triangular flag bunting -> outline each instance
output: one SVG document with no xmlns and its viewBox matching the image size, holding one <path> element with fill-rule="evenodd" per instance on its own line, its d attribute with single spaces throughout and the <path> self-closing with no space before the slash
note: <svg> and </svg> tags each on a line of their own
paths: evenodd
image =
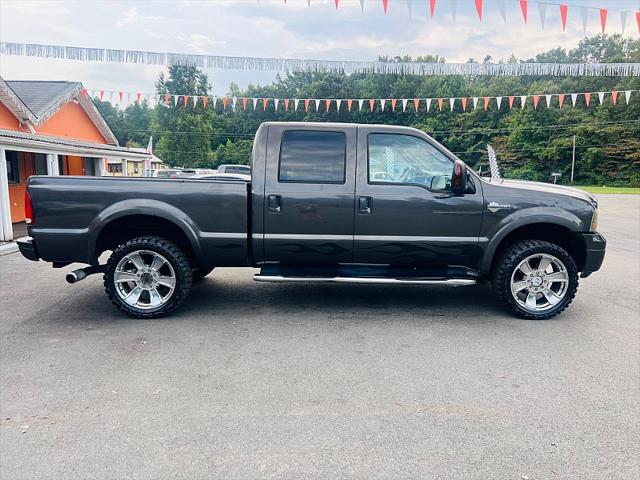
<svg viewBox="0 0 640 480">
<path fill-rule="evenodd" d="M 636 11 L 636 19 L 639 32 L 640 32 L 640 9 L 637 13 Z"/>
<path fill-rule="evenodd" d="M 118 92 L 120 104 L 124 103 L 123 102 L 123 98 L 124 92 L 122 91 L 120 91 Z"/>
<path fill-rule="evenodd" d="M 508 101 L 509 109 L 511 110 L 513 107 L 514 102 L 515 98 L 515 96 L 510 96 L 508 97 Z"/>
<path fill-rule="evenodd" d="M 320 99 L 314 99 L 315 111 L 317 112 L 319 111 Z"/>
<path fill-rule="evenodd" d="M 605 32 L 607 19 L 607 15 L 608 11 L 606 8 L 600 8 L 599 10 L 601 26 L 603 35 Z"/>
<path fill-rule="evenodd" d="M 523 17 L 525 24 L 529 23 L 528 22 L 528 0 L 520 0 L 520 6 Z"/>
<path fill-rule="evenodd" d="M 417 113 L 419 109 L 419 105 L 420 101 L 417 97 L 415 100 L 414 98 L 414 108 L 416 112 Z M 627 102 L 628 104 L 628 101 Z"/>
<path fill-rule="evenodd" d="M 403 112 L 406 111 L 406 107 L 408 102 L 408 99 L 403 99 L 402 102 L 402 110 Z"/>
<path fill-rule="evenodd" d="M 268 106 L 268 102 L 269 100 L 268 98 L 264 98 L 262 99 L 263 107 L 263 111 L 267 111 L 266 110 Z"/>
<path fill-rule="evenodd" d="M 625 93 L 625 101 L 628 106 L 629 103 L 631 94 L 631 90 L 626 90 Z"/>
<path fill-rule="evenodd" d="M 169 93 L 164 95 L 164 100 L 166 105 L 169 105 L 170 97 Z"/>
<path fill-rule="evenodd" d="M 449 98 L 450 110 L 453 111 L 454 109 L 455 102 L 455 98 Z"/>
<path fill-rule="evenodd" d="M 280 100 L 281 99 L 278 98 L 274 99 L 274 108 L 277 112 L 279 104 Z"/>
<path fill-rule="evenodd" d="M 611 92 L 612 101 L 613 105 L 616 105 L 617 103 L 618 91 L 615 90 Z"/>
<path fill-rule="evenodd" d="M 444 99 L 440 97 L 440 98 L 437 99 L 439 110 L 440 111 L 442 111 L 443 105 L 443 103 Z"/>
<path fill-rule="evenodd" d="M 242 101 L 243 109 L 244 110 L 246 111 L 248 102 L 248 98 L 247 97 L 243 97 Z"/>
<path fill-rule="evenodd" d="M 525 95 L 521 96 L 520 95 L 521 105 L 522 110 L 525 107 L 526 103 L 527 96 Z"/>
<path fill-rule="evenodd" d="M 178 99 L 178 95 L 174 95 L 173 97 L 174 101 L 174 107 L 177 107 Z"/>
<path fill-rule="evenodd" d="M 599 104 L 601 105 L 603 104 L 605 92 L 598 92 L 598 94 Z"/>
<path fill-rule="evenodd" d="M 327 113 L 330 109 L 331 103 L 331 99 L 326 99 L 325 102 L 325 106 Z"/>
<path fill-rule="evenodd" d="M 342 101 L 343 100 L 340 99 L 336 100 L 336 111 L 338 111 L 339 113 L 341 106 Z"/>
<path fill-rule="evenodd" d="M 467 101 L 468 101 L 467 97 L 462 97 L 461 100 L 463 111 L 466 112 L 467 108 Z"/>
<path fill-rule="evenodd" d="M 498 96 L 496 99 L 497 109 L 500 110 L 501 106 L 502 98 L 504 97 Z"/>
<path fill-rule="evenodd" d="M 573 93 L 572 95 L 571 93 L 571 98 L 573 107 L 577 106 L 576 105 L 577 98 L 577 94 Z"/>
<path fill-rule="evenodd" d="M 339 4 L 339 0 L 335 0 L 335 7 L 337 11 Z"/>
<path fill-rule="evenodd" d="M 390 0 L 382 0 L 383 8 L 385 16 L 387 14 L 388 6 L 388 1 Z"/>
<path fill-rule="evenodd" d="M 223 106 L 223 110 L 225 110 L 227 107 L 228 103 L 228 99 L 225 95 L 225 97 L 222 97 Z"/>
<path fill-rule="evenodd" d="M 589 107 L 590 103 L 590 101 L 591 93 L 587 92 L 588 93 L 584 93 L 585 101 L 587 108 Z"/>
<path fill-rule="evenodd" d="M 583 31 L 586 34 L 589 11 L 586 7 L 581 7 L 581 16 Z"/>
<path fill-rule="evenodd" d="M 363 107 L 364 101 L 363 99 L 359 99 L 358 102 L 359 107 L 359 111 L 361 111 Z"/>
<path fill-rule="evenodd" d="M 484 111 L 487 111 L 489 105 L 490 97 L 485 96 L 484 99 Z"/>
<path fill-rule="evenodd" d="M 498 5 L 499 11 L 504 22 L 506 23 L 506 0 L 498 0 Z"/>
<path fill-rule="evenodd" d="M 450 0 L 450 7 L 453 21 L 455 24 L 457 14 L 457 10 L 458 0 Z"/>
<path fill-rule="evenodd" d="M 100 90 L 99 97 L 101 101 L 103 100 L 104 96 L 104 90 Z"/>
<path fill-rule="evenodd" d="M 374 99 L 370 99 L 369 101 L 370 111 L 372 112 L 374 109 L 375 105 L 375 101 Z"/>
<path fill-rule="evenodd" d="M 391 99 L 391 104 L 392 112 L 395 112 L 396 104 L 397 104 L 397 100 L 394 98 L 395 99 Z"/>
<path fill-rule="evenodd" d="M 381 111 L 384 111 L 385 107 L 385 104 L 386 100 L 384 99 L 380 99 L 381 109 Z"/>
<path fill-rule="evenodd" d="M 538 7 L 540 19 L 541 26 L 541 30 L 544 30 L 545 27 L 546 13 L 547 4 L 545 3 L 538 2 Z"/>
<path fill-rule="evenodd" d="M 304 101 L 305 111 L 307 112 L 309 111 L 310 99 L 305 99 Z"/>
<path fill-rule="evenodd" d="M 205 111 L 207 106 L 208 100 L 208 96 L 203 96 L 202 101 L 203 99 L 203 108 Z"/>
<path fill-rule="evenodd" d="M 188 103 L 189 97 L 188 95 L 184 95 L 183 98 L 183 106 L 186 107 Z"/>
<path fill-rule="evenodd" d="M 478 97 L 472 97 L 473 108 L 476 109 L 477 109 L 478 99 Z"/>
<path fill-rule="evenodd" d="M 563 31 L 566 31 L 566 26 L 568 10 L 568 5 L 564 4 L 559 5 L 560 10 L 562 27 Z"/>
<path fill-rule="evenodd" d="M 237 97 L 232 97 L 232 110 L 236 110 L 237 101 Z"/>
<path fill-rule="evenodd" d="M 258 98 L 254 98 L 252 99 L 253 109 L 254 111 L 257 110 L 257 104 L 259 99 Z"/>
<path fill-rule="evenodd" d="M 565 96 L 565 94 L 560 94 L 558 95 L 559 107 L 562 108 Z"/>
<path fill-rule="evenodd" d="M 482 20 L 483 0 L 475 0 L 475 7 L 480 21 L 482 21 Z"/>
<path fill-rule="evenodd" d="M 624 36 L 625 31 L 627 22 L 628 11 L 622 11 L 620 12 L 621 30 L 621 34 Z"/>
<path fill-rule="evenodd" d="M 409 17 L 412 18 L 412 0 L 406 0 Z"/>
<path fill-rule="evenodd" d="M 361 11 L 363 12 L 365 0 L 360 0 Z"/>
<path fill-rule="evenodd" d="M 534 109 L 538 110 L 537 109 L 539 101 L 539 95 L 533 95 L 533 99 Z"/>
<path fill-rule="evenodd" d="M 430 107 L 432 102 L 432 100 L 431 98 L 427 98 L 426 101 L 426 111 L 428 112 L 430 111 Z"/>
<path fill-rule="evenodd" d="M 551 94 L 546 94 L 545 97 L 547 108 L 550 108 L 552 96 Z"/>
<path fill-rule="evenodd" d="M 351 112 L 352 108 L 353 101 L 352 99 L 348 99 L 347 101 L 348 111 Z"/>
<path fill-rule="evenodd" d="M 430 15 L 432 19 L 433 18 L 435 10 L 436 2 L 436 0 L 429 0 Z"/>
<path fill-rule="evenodd" d="M 198 99 L 198 96 L 193 96 L 193 107 L 196 108 Z"/>
<path fill-rule="evenodd" d="M 287 98 L 285 99 L 284 100 L 284 110 L 287 111 L 289 110 L 290 100 L 291 99 Z"/>
<path fill-rule="evenodd" d="M 299 104 L 300 100 L 301 99 L 295 98 L 294 101 L 294 111 L 297 111 L 298 109 Z"/>
<path fill-rule="evenodd" d="M 214 111 L 215 110 L 217 105 L 218 99 L 218 97 L 217 96 L 213 96 L 212 99 L 213 103 L 212 107 Z"/>
</svg>

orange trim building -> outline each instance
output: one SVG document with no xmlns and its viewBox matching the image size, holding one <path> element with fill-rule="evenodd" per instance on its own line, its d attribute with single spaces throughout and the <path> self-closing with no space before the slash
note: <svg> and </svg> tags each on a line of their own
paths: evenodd
<svg viewBox="0 0 640 480">
<path fill-rule="evenodd" d="M 0 77 L 0 240 L 8 241 L 24 232 L 24 198 L 27 180 L 32 175 L 107 175 L 108 164 L 121 163 L 125 172 L 128 162 L 142 162 L 149 157 L 146 153 L 118 146 L 117 139 L 79 82 L 41 81 L 6 81 Z"/>
</svg>

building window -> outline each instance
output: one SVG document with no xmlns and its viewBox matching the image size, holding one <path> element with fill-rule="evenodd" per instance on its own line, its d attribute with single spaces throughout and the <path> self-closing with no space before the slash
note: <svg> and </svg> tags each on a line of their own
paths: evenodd
<svg viewBox="0 0 640 480">
<path fill-rule="evenodd" d="M 34 156 L 34 167 L 35 175 L 48 175 L 47 166 L 47 158 L 45 154 L 37 153 Z"/>
<path fill-rule="evenodd" d="M 345 183 L 346 143 L 346 135 L 342 132 L 299 130 L 290 130 L 283 133 L 280 153 L 279 182 L 322 183 Z"/>
<path fill-rule="evenodd" d="M 134 174 L 138 174 L 139 172 L 139 167 L 137 162 L 135 163 L 134 164 Z"/>
<path fill-rule="evenodd" d="M 122 165 L 121 163 L 109 163 L 108 166 L 108 172 L 111 173 L 121 173 L 123 172 Z"/>
<path fill-rule="evenodd" d="M 20 184 L 19 162 L 17 152 L 13 151 L 6 151 L 6 160 L 7 168 L 8 184 Z"/>
</svg>

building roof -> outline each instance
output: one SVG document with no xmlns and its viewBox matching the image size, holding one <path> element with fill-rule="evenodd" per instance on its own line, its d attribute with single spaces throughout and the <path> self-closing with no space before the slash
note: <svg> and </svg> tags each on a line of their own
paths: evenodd
<svg viewBox="0 0 640 480">
<path fill-rule="evenodd" d="M 110 128 L 87 94 L 82 94 L 83 87 L 81 82 L 59 81 L 3 80 L 0 76 L 0 99 L 19 120 L 24 123 L 29 123 L 35 126 L 41 125 L 54 115 L 63 105 L 74 99 L 79 103 L 108 143 L 118 145 L 117 139 Z"/>
<path fill-rule="evenodd" d="M 12 149 L 37 152 L 78 155 L 90 157 L 114 157 L 135 160 L 148 158 L 147 152 L 140 152 L 124 147 L 103 144 L 67 138 L 22 132 L 14 130 L 0 129 L 0 145 L 8 147 Z"/>
</svg>

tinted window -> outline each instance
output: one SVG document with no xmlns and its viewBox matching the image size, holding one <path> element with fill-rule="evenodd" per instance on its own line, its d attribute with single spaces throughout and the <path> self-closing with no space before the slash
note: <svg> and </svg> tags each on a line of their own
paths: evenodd
<svg viewBox="0 0 640 480">
<path fill-rule="evenodd" d="M 427 142 L 419 138 L 407 135 L 387 134 L 371 134 L 368 138 L 368 167 L 369 183 L 421 185 L 433 190 L 450 190 L 453 170 L 453 163 L 433 146 Z"/>
<path fill-rule="evenodd" d="M 18 157 L 16 151 L 5 151 L 6 159 L 6 164 L 8 180 L 9 184 L 20 184 L 19 166 Z"/>
<path fill-rule="evenodd" d="M 307 131 L 295 131 L 291 130 L 283 133 L 280 155 L 279 180 L 280 182 L 334 183 L 345 183 L 346 135 L 341 132 Z"/>
</svg>

